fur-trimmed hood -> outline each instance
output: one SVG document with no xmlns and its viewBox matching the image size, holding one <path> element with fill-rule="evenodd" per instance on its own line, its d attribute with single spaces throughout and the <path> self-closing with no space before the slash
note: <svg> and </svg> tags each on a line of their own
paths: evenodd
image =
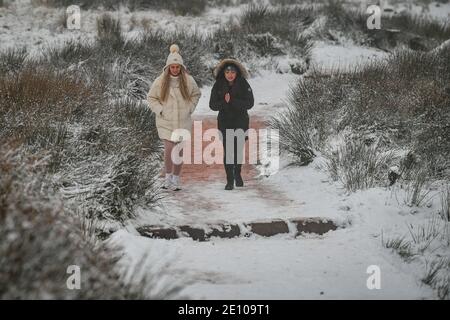
<svg viewBox="0 0 450 320">
<path fill-rule="evenodd" d="M 222 72 L 224 68 L 227 64 L 232 64 L 236 66 L 239 70 L 241 76 L 247 79 L 248 79 L 249 75 L 245 67 L 238 61 L 234 59 L 222 59 L 216 66 L 213 71 L 213 75 L 216 80 L 217 80 L 219 76 Z"/>
</svg>

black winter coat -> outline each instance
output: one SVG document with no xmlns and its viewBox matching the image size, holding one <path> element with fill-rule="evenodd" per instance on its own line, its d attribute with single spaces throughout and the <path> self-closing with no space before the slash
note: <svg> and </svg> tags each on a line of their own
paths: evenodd
<svg viewBox="0 0 450 320">
<path fill-rule="evenodd" d="M 247 111 L 253 107 L 254 103 L 254 98 L 252 90 L 249 84 L 245 78 L 239 75 L 235 80 L 233 85 L 230 87 L 227 81 L 223 78 L 218 79 L 214 84 L 211 93 L 209 107 L 215 111 L 220 111 L 217 118 L 218 122 L 218 129 L 223 132 L 227 129 L 243 129 L 245 132 L 249 127 L 249 116 Z M 230 100 L 228 104 L 225 100 L 225 94 L 230 92 Z"/>
</svg>

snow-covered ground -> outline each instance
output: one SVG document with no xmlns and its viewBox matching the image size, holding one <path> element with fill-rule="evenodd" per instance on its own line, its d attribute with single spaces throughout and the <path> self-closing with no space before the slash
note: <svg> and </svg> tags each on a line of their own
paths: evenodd
<svg viewBox="0 0 450 320">
<path fill-rule="evenodd" d="M 350 69 L 356 65 L 365 64 L 363 63 L 378 61 L 382 60 L 387 57 L 387 53 L 383 51 L 372 48 L 359 47 L 352 44 L 344 45 L 333 45 L 322 42 L 316 42 L 312 51 L 312 67 L 321 70 L 337 70 L 335 69 L 345 70 Z"/>
</svg>

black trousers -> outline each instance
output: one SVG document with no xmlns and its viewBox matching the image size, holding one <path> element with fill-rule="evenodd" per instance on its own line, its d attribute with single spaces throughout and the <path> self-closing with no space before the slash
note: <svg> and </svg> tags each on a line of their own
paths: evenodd
<svg viewBox="0 0 450 320">
<path fill-rule="evenodd" d="M 233 141 L 229 143 L 231 145 L 227 147 L 227 139 L 225 130 L 221 130 L 222 134 L 222 141 L 224 153 L 224 166 L 227 178 L 227 182 L 233 182 L 235 176 L 240 175 L 243 161 L 244 157 L 244 148 L 245 142 L 247 139 L 246 135 L 244 140 L 240 137 L 233 136 Z"/>
</svg>

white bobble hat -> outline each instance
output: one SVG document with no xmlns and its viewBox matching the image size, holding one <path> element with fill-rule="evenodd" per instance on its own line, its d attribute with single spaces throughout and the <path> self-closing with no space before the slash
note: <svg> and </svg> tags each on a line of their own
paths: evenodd
<svg viewBox="0 0 450 320">
<path fill-rule="evenodd" d="M 167 68 L 172 64 L 177 64 L 181 65 L 185 70 L 186 68 L 184 64 L 182 56 L 179 53 L 180 50 L 178 45 L 176 44 L 172 44 L 170 47 L 170 52 L 167 58 L 165 67 L 162 69 L 164 70 Z"/>
</svg>

